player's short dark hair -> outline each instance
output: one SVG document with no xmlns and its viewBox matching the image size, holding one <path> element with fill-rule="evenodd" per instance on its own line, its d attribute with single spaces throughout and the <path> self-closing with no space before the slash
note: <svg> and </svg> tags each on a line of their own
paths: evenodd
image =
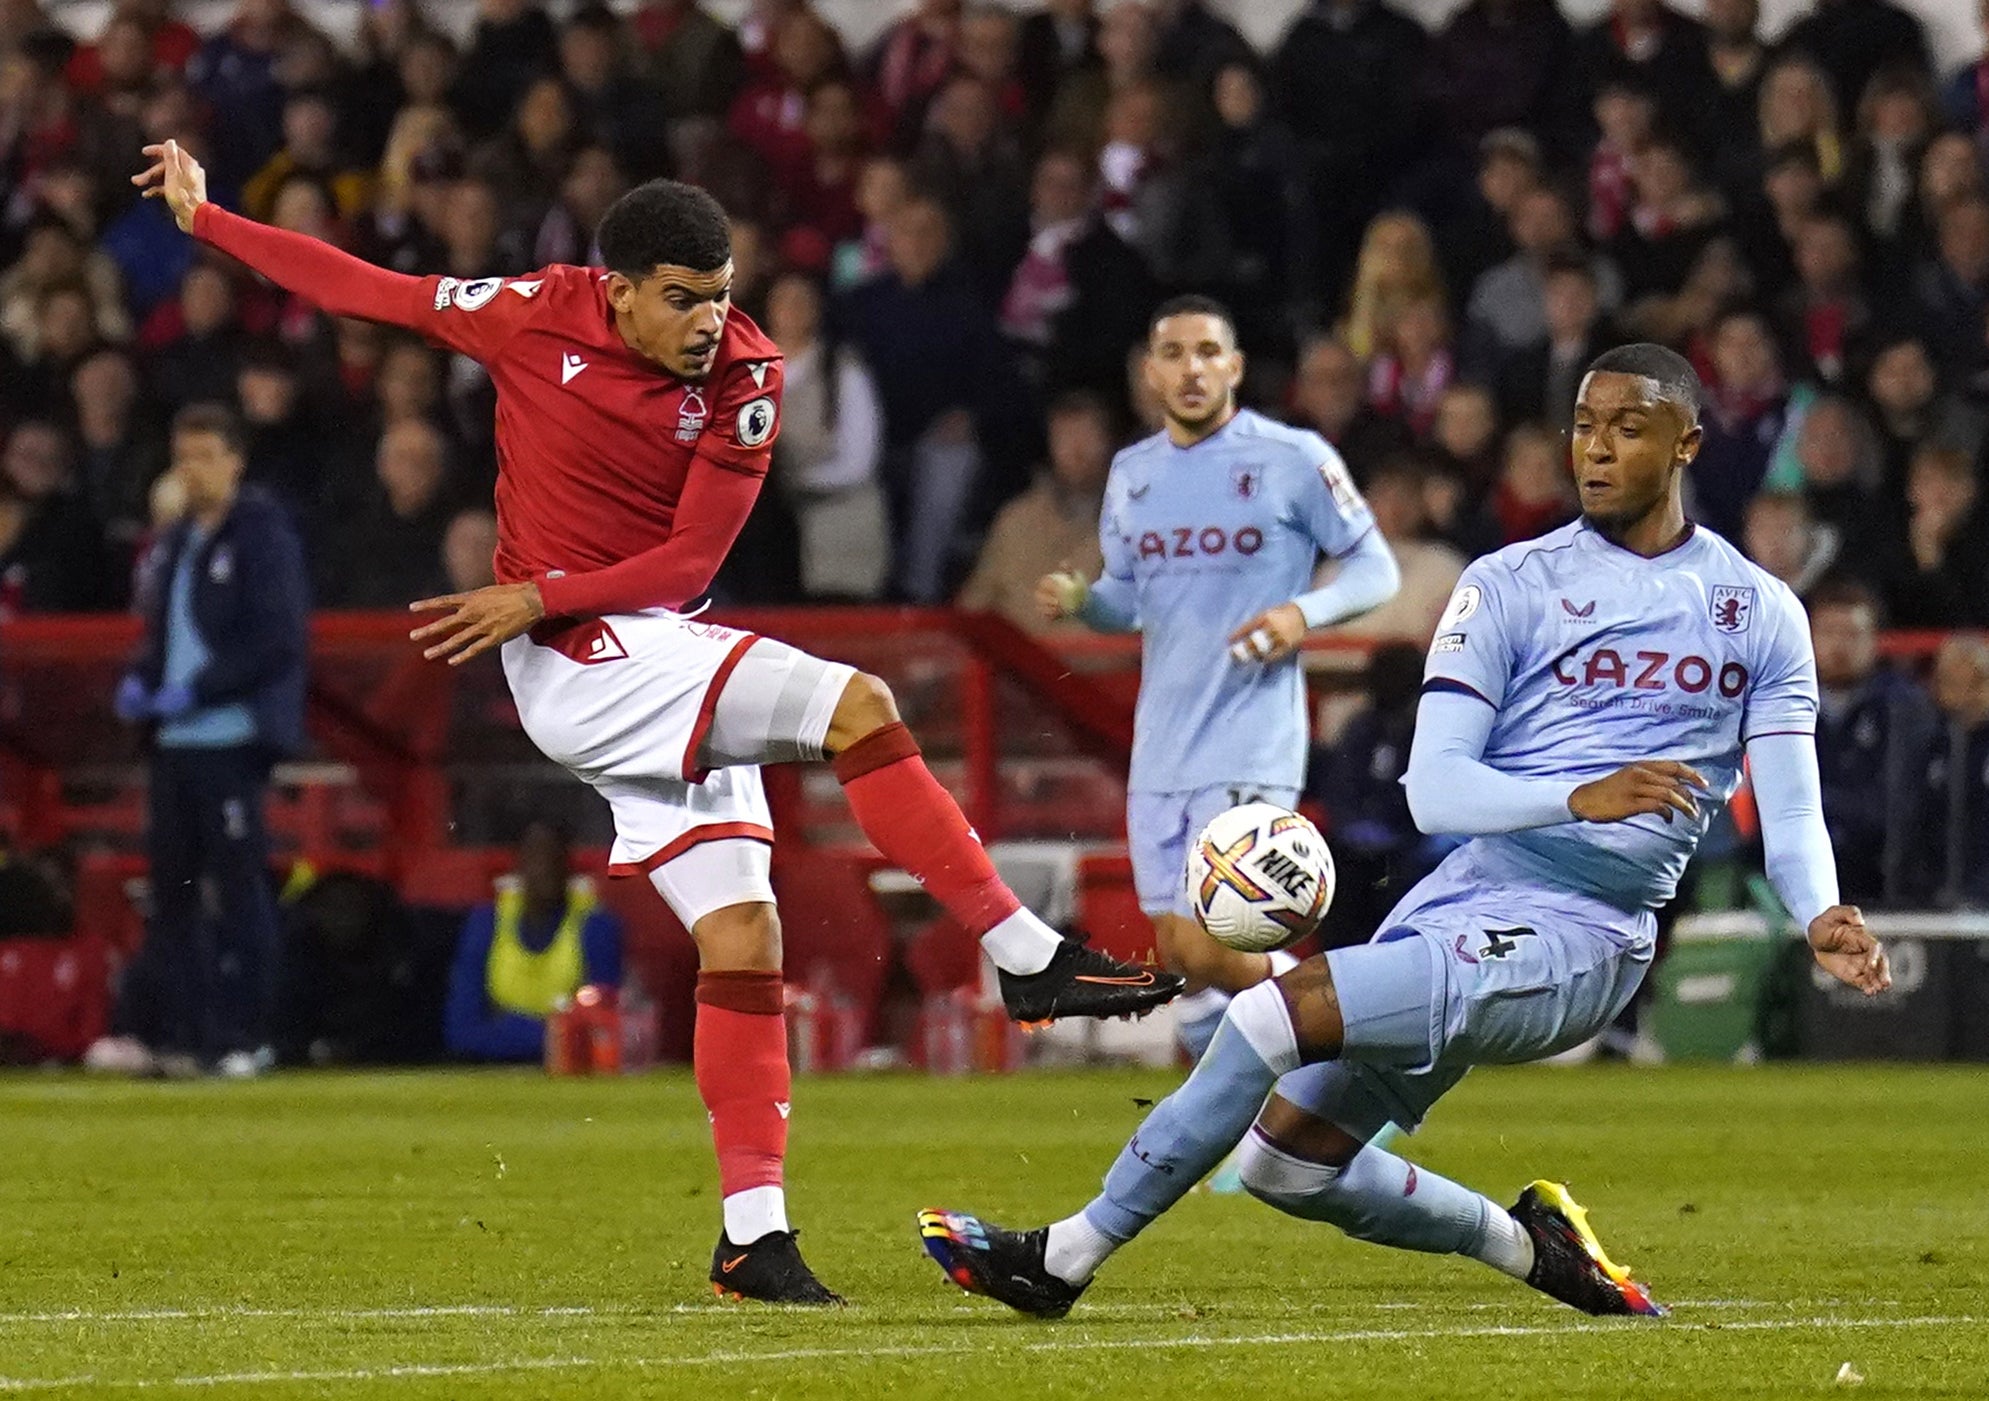
<svg viewBox="0 0 1989 1401">
<path fill-rule="evenodd" d="M 1697 424 L 1703 399 L 1703 389 L 1697 372 L 1683 356 L 1665 346 L 1646 342 L 1637 342 L 1606 351 L 1590 364 L 1586 373 L 1618 373 L 1646 378 L 1656 382 L 1662 399 L 1677 406 L 1690 424 Z"/>
<path fill-rule="evenodd" d="M 1807 610 L 1812 616 L 1825 610 L 1838 609 L 1850 610 L 1864 609 L 1869 611 L 1879 626 L 1885 623 L 1885 610 L 1880 597 L 1871 585 L 1857 576 L 1843 573 L 1831 573 L 1817 583 L 1806 599 Z"/>
<path fill-rule="evenodd" d="M 1149 319 L 1148 333 L 1149 339 L 1162 320 L 1181 315 L 1206 315 L 1221 320 L 1229 329 L 1232 339 L 1236 338 L 1236 320 L 1226 305 L 1212 297 L 1193 293 L 1174 296 L 1162 302 L 1153 312 Z"/>
<path fill-rule="evenodd" d="M 602 219 L 597 232 L 597 242 L 605 267 L 637 281 L 649 275 L 660 265 L 672 265 L 703 273 L 720 270 L 731 257 L 730 221 L 723 207 L 710 193 L 697 187 L 668 179 L 653 179 L 627 192 L 614 203 Z"/>
<path fill-rule="evenodd" d="M 171 434 L 176 437 L 185 434 L 211 434 L 221 439 L 232 454 L 238 457 L 246 456 L 246 438 L 240 419 L 231 408 L 221 403 L 204 402 L 191 404 L 180 409 L 172 419 Z"/>
</svg>

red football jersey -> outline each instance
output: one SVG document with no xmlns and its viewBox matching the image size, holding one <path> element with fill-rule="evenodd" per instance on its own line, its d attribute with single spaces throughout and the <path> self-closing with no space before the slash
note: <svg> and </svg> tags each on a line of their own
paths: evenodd
<svg viewBox="0 0 1989 1401">
<path fill-rule="evenodd" d="M 538 579 L 548 616 L 586 617 L 656 606 L 680 606 L 703 592 L 751 508 L 778 430 L 782 383 L 781 352 L 746 315 L 731 311 L 711 370 L 703 381 L 684 381 L 641 357 L 621 339 L 606 294 L 606 272 L 560 264 L 516 278 L 411 277 L 377 268 L 318 241 L 244 220 L 208 204 L 196 213 L 195 234 L 332 312 L 402 325 L 485 364 L 497 389 L 497 578 L 504 583 Z"/>
</svg>

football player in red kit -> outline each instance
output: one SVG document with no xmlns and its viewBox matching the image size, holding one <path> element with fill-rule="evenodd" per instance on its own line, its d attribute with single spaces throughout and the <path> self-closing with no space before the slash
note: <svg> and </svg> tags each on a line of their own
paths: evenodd
<svg viewBox="0 0 1989 1401">
<path fill-rule="evenodd" d="M 524 728 L 540 749 L 601 792 L 614 813 L 613 872 L 646 874 L 695 938 L 700 958 L 693 1064 L 719 1158 L 724 1224 L 710 1275 L 719 1292 L 782 1302 L 839 1303 L 802 1262 L 786 1217 L 782 1175 L 790 1104 L 779 930 L 769 878 L 771 827 L 757 765 L 829 757 L 868 839 L 976 933 L 998 967 L 1007 1010 L 1020 1021 L 1144 1012 L 1176 995 L 1178 977 L 1122 963 L 1056 935 L 1008 891 L 955 802 L 930 774 L 883 681 L 768 639 L 703 622 L 679 611 L 703 594 L 747 517 L 765 477 L 781 414 L 782 358 L 774 343 L 732 306 L 729 221 L 708 193 L 659 180 L 630 191 L 603 218 L 596 241 L 607 270 L 555 265 L 519 278 L 408 277 L 373 266 L 312 238 L 263 226 L 208 203 L 201 166 L 173 141 L 144 148 L 150 164 L 133 182 L 168 205 L 180 228 L 331 313 L 404 326 L 483 363 L 497 388 L 497 585 L 411 604 L 437 617 L 411 634 L 452 665 L 497 648 Z"/>
</svg>

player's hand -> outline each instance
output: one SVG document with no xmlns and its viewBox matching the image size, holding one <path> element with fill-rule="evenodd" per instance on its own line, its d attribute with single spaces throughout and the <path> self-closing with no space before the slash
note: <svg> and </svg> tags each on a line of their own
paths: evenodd
<svg viewBox="0 0 1989 1401">
<path fill-rule="evenodd" d="M 145 146 L 141 153 L 155 162 L 144 171 L 131 177 L 132 183 L 142 191 L 145 198 L 164 198 L 182 232 L 192 233 L 195 210 L 207 200 L 206 176 L 202 166 L 173 139 L 163 143 Z"/>
<path fill-rule="evenodd" d="M 1268 663 L 1278 661 L 1296 652 L 1308 629 L 1302 612 L 1296 603 L 1288 602 L 1273 607 L 1239 627 L 1228 639 L 1232 658 L 1239 663 Z"/>
<path fill-rule="evenodd" d="M 1839 980 L 1873 997 L 1888 989 L 1892 982 L 1888 959 L 1882 946 L 1867 929 L 1861 911 L 1854 906 L 1840 904 L 1826 910 L 1812 921 L 1807 932 L 1809 944 L 1819 965 Z"/>
<path fill-rule="evenodd" d="M 435 641 L 424 650 L 424 659 L 446 658 L 455 666 L 521 635 L 546 615 L 537 583 L 529 582 L 493 585 L 468 592 L 429 598 L 409 604 L 412 613 L 443 612 L 447 615 L 412 631 L 409 636 L 416 642 Z"/>
<path fill-rule="evenodd" d="M 1669 824 L 1677 813 L 1696 819 L 1699 810 L 1694 791 L 1707 791 L 1707 780 L 1690 766 L 1674 761 L 1648 761 L 1630 764 L 1605 777 L 1577 787 L 1567 800 L 1571 814 L 1582 821 L 1601 823 L 1618 822 L 1640 814 L 1658 814 Z"/>
<path fill-rule="evenodd" d="M 1055 621 L 1077 615 L 1089 594 L 1089 582 L 1083 575 L 1066 564 L 1055 571 L 1042 577 L 1036 586 L 1035 599 L 1039 612 L 1045 621 Z"/>
</svg>

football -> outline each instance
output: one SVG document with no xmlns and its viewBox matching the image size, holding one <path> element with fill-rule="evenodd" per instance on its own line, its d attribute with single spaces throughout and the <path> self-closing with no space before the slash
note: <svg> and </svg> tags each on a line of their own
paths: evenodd
<svg viewBox="0 0 1989 1401">
<path fill-rule="evenodd" d="M 1306 817 L 1269 803 L 1252 802 L 1229 809 L 1211 820 L 1189 848 L 1185 876 L 1187 897 L 1202 927 L 1221 943 L 1245 952 L 1268 952 L 1288 946 L 1315 930 L 1331 903 L 1335 889 L 1335 869 L 1330 850 L 1316 827 Z"/>
</svg>

